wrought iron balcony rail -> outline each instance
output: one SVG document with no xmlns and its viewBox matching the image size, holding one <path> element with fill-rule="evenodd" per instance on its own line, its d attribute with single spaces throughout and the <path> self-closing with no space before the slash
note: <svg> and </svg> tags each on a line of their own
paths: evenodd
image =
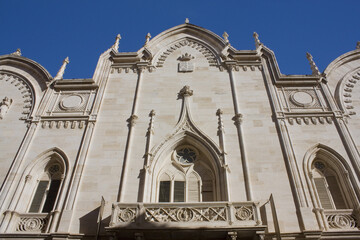
<svg viewBox="0 0 360 240">
<path fill-rule="evenodd" d="M 258 203 L 252 202 L 204 202 L 200 203 L 128 203 L 114 203 L 112 213 L 109 229 L 123 228 L 132 229 L 173 228 L 211 228 L 215 227 L 222 228 L 255 227 L 261 225 L 259 214 L 259 208 Z"/>
</svg>

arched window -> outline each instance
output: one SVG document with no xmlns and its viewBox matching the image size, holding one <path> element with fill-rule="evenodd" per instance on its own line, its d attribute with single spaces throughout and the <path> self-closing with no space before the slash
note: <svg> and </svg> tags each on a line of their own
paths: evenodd
<svg viewBox="0 0 360 240">
<path fill-rule="evenodd" d="M 214 191 L 215 181 L 213 171 L 206 165 L 206 162 L 194 147 L 185 145 L 186 146 L 181 146 L 174 150 L 171 156 L 171 161 L 167 161 L 159 175 L 158 180 L 158 202 L 190 202 L 213 201 L 215 200 L 215 189 Z"/>
<path fill-rule="evenodd" d="M 325 209 L 350 209 L 346 201 L 345 195 L 342 187 L 341 186 L 340 178 L 339 177 L 334 169 L 324 161 L 320 159 L 314 159 L 312 166 L 312 171 L 313 179 L 321 206 Z"/>
<path fill-rule="evenodd" d="M 37 180 L 37 186 L 33 194 L 32 200 L 29 208 L 28 212 L 33 213 L 47 213 L 52 211 L 57 198 L 58 194 L 61 184 L 64 172 L 64 169 L 60 163 L 56 161 L 50 161 L 46 166 L 42 173 L 39 176 Z"/>
</svg>

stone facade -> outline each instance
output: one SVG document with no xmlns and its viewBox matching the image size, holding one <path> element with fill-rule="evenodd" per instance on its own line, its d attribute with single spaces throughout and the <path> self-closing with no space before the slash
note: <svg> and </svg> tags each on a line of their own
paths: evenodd
<svg viewBox="0 0 360 240">
<path fill-rule="evenodd" d="M 188 22 L 167 30 L 153 38 L 148 33 L 144 46 L 137 52 L 118 52 L 120 35 L 116 37 L 115 44 L 101 55 L 92 79 L 63 79 L 69 59 L 65 59 L 58 73 L 54 78 L 39 64 L 22 56 L 20 50 L 8 55 L 0 56 L 0 170 L 1 191 L 0 198 L 0 238 L 61 239 L 312 239 L 359 239 L 360 150 L 360 49 L 349 52 L 334 60 L 321 74 L 311 55 L 307 55 L 313 75 L 284 75 L 280 73 L 274 53 L 261 42 L 255 32 L 255 50 L 237 50 L 231 46 L 227 33 L 222 37 Z"/>
</svg>

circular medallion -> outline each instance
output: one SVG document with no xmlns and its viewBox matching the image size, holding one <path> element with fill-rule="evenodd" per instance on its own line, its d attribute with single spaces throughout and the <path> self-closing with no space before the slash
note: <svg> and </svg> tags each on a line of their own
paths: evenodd
<svg viewBox="0 0 360 240">
<path fill-rule="evenodd" d="M 252 216 L 252 211 L 248 208 L 243 206 L 241 207 L 236 210 L 236 214 L 235 214 L 238 220 L 244 221 L 245 220 L 249 220 Z"/>
<path fill-rule="evenodd" d="M 177 210 L 177 216 L 178 220 L 183 222 L 187 222 L 192 220 L 194 216 L 194 214 L 192 210 L 193 209 L 187 208 L 181 208 Z"/>
<path fill-rule="evenodd" d="M 124 210 L 120 212 L 118 216 L 120 221 L 124 222 L 128 222 L 133 221 L 134 217 L 135 219 L 135 214 L 132 210 L 128 209 L 124 209 Z"/>
<path fill-rule="evenodd" d="M 290 99 L 295 105 L 303 107 L 308 107 L 313 105 L 314 103 L 314 99 L 309 93 L 302 91 L 299 91 L 295 92 L 290 95 Z"/>
<path fill-rule="evenodd" d="M 81 106 L 83 102 L 83 98 L 81 96 L 77 95 L 72 95 L 64 97 L 60 103 L 61 108 L 65 109 L 66 110 L 71 109 L 75 109 Z"/>
</svg>

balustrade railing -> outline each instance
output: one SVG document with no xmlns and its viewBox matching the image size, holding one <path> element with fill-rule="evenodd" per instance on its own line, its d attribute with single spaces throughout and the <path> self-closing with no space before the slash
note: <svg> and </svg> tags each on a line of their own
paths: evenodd
<svg viewBox="0 0 360 240">
<path fill-rule="evenodd" d="M 324 212 L 329 228 L 329 230 L 338 230 L 345 229 L 343 230 L 350 229 L 357 229 L 358 227 L 357 220 L 354 214 L 352 209 L 348 209 L 350 210 L 324 210 Z"/>
<path fill-rule="evenodd" d="M 49 219 L 49 214 L 45 213 L 28 213 L 24 214 L 19 214 L 17 218 L 18 218 L 16 225 L 16 232 L 30 232 L 34 233 L 34 232 L 38 233 L 42 233 L 46 231 L 47 226 Z"/>
<path fill-rule="evenodd" d="M 205 202 L 201 203 L 138 203 L 134 204 L 118 203 L 113 204 L 113 208 L 110 225 L 110 228 L 114 227 L 147 228 L 166 225 L 168 227 L 206 227 L 221 226 L 226 227 L 230 226 L 234 227 L 243 226 L 257 226 L 261 224 L 259 216 L 259 211 L 258 204 L 254 202 Z"/>
</svg>

